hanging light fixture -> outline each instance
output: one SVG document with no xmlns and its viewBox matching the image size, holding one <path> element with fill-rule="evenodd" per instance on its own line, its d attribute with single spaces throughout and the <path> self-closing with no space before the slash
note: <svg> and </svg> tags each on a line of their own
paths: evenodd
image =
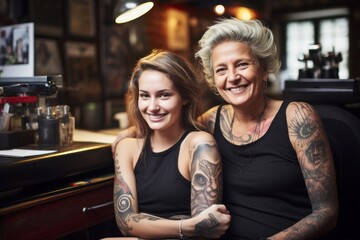
<svg viewBox="0 0 360 240">
<path fill-rule="evenodd" d="M 149 11 L 154 5 L 155 4 L 151 1 L 143 0 L 118 0 L 117 4 L 116 4 L 114 12 L 115 22 L 118 24 L 125 23 L 133 20 L 143 15 Z"/>
</svg>

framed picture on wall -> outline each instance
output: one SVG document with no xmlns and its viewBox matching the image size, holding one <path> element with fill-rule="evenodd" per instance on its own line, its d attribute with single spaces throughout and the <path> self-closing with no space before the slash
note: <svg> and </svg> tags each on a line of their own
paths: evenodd
<svg viewBox="0 0 360 240">
<path fill-rule="evenodd" d="M 29 77 L 34 76 L 34 23 L 25 23 L 23 24 L 18 24 L 0 27 L 0 63 L 1 77 Z"/>
<path fill-rule="evenodd" d="M 69 34 L 80 37 L 95 37 L 95 19 L 94 0 L 68 0 L 68 14 L 69 12 L 68 26 Z"/>
<path fill-rule="evenodd" d="M 70 41 L 65 43 L 66 55 L 67 83 L 69 88 L 73 89 L 74 96 L 78 102 L 86 102 L 95 101 L 101 99 L 102 93 L 102 88 L 100 79 L 99 72 L 96 50 L 96 45 L 91 43 L 81 42 L 76 42 Z"/>
<path fill-rule="evenodd" d="M 128 30 L 125 28 L 120 28 L 117 26 L 110 26 L 105 29 L 104 39 L 103 64 L 105 79 L 105 83 L 104 87 L 106 97 L 122 96 L 126 91 L 126 85 L 130 77 L 132 69 L 134 65 L 133 56 L 133 50 L 127 40 L 128 38 Z"/>
<path fill-rule="evenodd" d="M 55 40 L 50 39 L 36 38 L 35 41 L 35 75 L 54 75 L 63 74 L 63 69 L 61 60 L 59 52 L 58 42 Z"/>
<path fill-rule="evenodd" d="M 188 14 L 184 11 L 179 10 L 175 9 L 169 9 L 167 15 L 168 20 L 167 23 L 167 30 L 168 34 L 167 43 L 169 49 L 174 50 L 183 50 L 188 48 L 189 46 Z"/>
</svg>

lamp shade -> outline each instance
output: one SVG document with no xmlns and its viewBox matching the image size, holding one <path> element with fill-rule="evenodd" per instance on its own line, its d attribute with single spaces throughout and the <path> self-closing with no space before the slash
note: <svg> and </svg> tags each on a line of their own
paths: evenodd
<svg viewBox="0 0 360 240">
<path fill-rule="evenodd" d="M 133 20 L 143 15 L 149 11 L 154 5 L 155 4 L 151 1 L 143 0 L 119 0 L 116 5 L 115 8 L 114 12 L 115 22 L 118 24 L 125 23 Z"/>
</svg>

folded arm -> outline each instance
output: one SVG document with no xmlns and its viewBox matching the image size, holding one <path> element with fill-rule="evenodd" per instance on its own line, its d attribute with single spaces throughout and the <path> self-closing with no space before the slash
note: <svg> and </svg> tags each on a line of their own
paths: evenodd
<svg viewBox="0 0 360 240">
<path fill-rule="evenodd" d="M 129 148 L 127 143 L 130 139 L 124 139 L 118 143 L 116 153 L 122 154 L 115 154 L 115 170 L 114 193 L 114 204 L 116 221 L 119 228 L 124 236 L 134 236 L 148 239 L 155 238 L 159 239 L 164 238 L 179 238 L 179 228 L 180 220 L 165 219 L 160 217 L 145 213 L 139 213 L 138 206 L 133 161 L 127 161 L 133 158 L 131 147 Z M 206 237 L 215 238 L 219 237 L 226 231 L 230 218 L 224 205 L 213 205 L 209 207 L 209 203 L 217 202 L 217 196 L 213 196 L 214 200 L 203 199 L 206 190 L 202 189 L 204 194 L 199 194 L 200 189 L 192 189 L 192 208 L 198 215 L 182 221 L 182 231 L 184 235 L 188 237 L 201 235 Z M 197 169 L 200 171 L 193 171 L 192 179 L 196 179 L 199 184 L 204 184 L 204 176 L 194 175 L 204 171 Z M 210 170 L 208 164 L 201 161 L 195 161 L 198 165 L 204 169 Z M 200 151 L 194 151 L 198 154 Z M 211 174 L 209 171 L 205 174 Z M 193 193 L 198 195 L 194 197 Z M 201 211 L 200 215 L 197 211 Z M 211 229 L 211 231 L 206 230 Z"/>
</svg>

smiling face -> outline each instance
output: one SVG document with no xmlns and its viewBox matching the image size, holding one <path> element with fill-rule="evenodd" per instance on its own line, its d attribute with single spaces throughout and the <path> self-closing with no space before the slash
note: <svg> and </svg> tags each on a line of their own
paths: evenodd
<svg viewBox="0 0 360 240">
<path fill-rule="evenodd" d="M 172 129 L 181 127 L 180 124 L 181 110 L 184 103 L 185 103 L 178 91 L 174 87 L 172 82 L 164 73 L 154 70 L 145 70 L 141 75 L 139 79 L 139 93 L 138 106 L 142 116 L 152 130 L 159 130 L 159 131 Z"/>
<path fill-rule="evenodd" d="M 241 105 L 258 96 L 263 96 L 264 88 L 264 82 L 267 78 L 267 74 L 262 71 L 261 68 L 254 59 L 251 48 L 246 44 L 235 41 L 227 41 L 217 45 L 213 50 L 213 52 L 211 56 L 214 74 L 215 85 L 222 98 L 229 103 L 235 105 Z"/>
</svg>

